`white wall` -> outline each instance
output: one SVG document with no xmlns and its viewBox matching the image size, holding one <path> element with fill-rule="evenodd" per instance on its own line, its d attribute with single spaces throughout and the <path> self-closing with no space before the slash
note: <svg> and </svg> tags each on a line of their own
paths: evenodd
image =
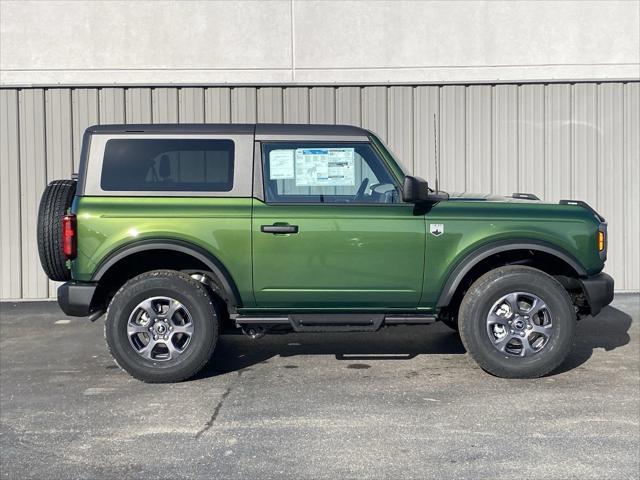
<svg viewBox="0 0 640 480">
<path fill-rule="evenodd" d="M 637 79 L 640 75 L 640 1 L 519 1 L 466 2 L 324 1 L 285 0 L 224 2 L 186 1 L 1 1 L 0 6 L 0 84 L 7 86 L 23 85 L 194 84 L 344 84 L 452 82 L 488 82 L 540 80 Z"/>
</svg>

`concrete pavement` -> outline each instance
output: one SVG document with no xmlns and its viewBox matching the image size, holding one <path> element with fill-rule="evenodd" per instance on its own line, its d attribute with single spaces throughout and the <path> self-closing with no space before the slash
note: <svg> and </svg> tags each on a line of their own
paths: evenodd
<svg viewBox="0 0 640 480">
<path fill-rule="evenodd" d="M 101 320 L 93 324 L 82 319 L 66 318 L 53 303 L 0 304 L 0 462 L 2 478 L 108 478 L 325 479 L 346 478 L 410 478 L 638 479 L 640 446 L 640 303 L 638 295 L 624 295 L 596 317 L 579 322 L 575 349 L 558 372 L 538 380 L 502 380 L 482 372 L 466 355 L 457 335 L 442 325 L 391 328 L 376 333 L 272 335 L 257 341 L 237 335 L 222 337 L 210 367 L 195 380 L 173 385 L 149 385 L 136 381 L 116 367 L 105 347 Z"/>
</svg>

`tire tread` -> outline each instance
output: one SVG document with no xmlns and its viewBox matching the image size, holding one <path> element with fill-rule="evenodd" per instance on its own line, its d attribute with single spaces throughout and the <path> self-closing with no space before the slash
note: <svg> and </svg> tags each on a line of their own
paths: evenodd
<svg viewBox="0 0 640 480">
<path fill-rule="evenodd" d="M 45 188 L 40 202 L 37 220 L 37 242 L 40 261 L 44 271 L 51 280 L 58 281 L 65 281 L 70 279 L 70 271 L 67 267 L 67 260 L 63 252 L 62 231 L 62 219 L 71 205 L 76 189 L 76 180 L 54 180 Z"/>
<path fill-rule="evenodd" d="M 548 374 L 555 370 L 564 360 L 570 351 L 573 341 L 573 329 L 571 329 L 571 343 L 568 350 L 559 355 L 552 361 L 542 363 L 535 368 L 519 372 L 513 369 L 496 367 L 489 358 L 480 354 L 472 348 L 472 326 L 473 318 L 471 312 L 473 305 L 485 297 L 487 287 L 494 282 L 508 275 L 534 275 L 539 282 L 548 282 L 548 285 L 561 295 L 566 303 L 573 308 L 571 299 L 568 293 L 556 279 L 537 269 L 526 266 L 505 266 L 494 269 L 482 276 L 473 283 L 465 295 L 460 307 L 458 324 L 461 339 L 470 355 L 482 369 L 494 375 L 504 378 L 537 378 Z"/>
<path fill-rule="evenodd" d="M 184 381 L 194 376 L 206 366 L 214 352 L 217 341 L 219 329 L 219 314 L 213 301 L 203 284 L 195 280 L 185 273 L 171 270 L 154 270 L 139 275 L 126 282 L 115 294 L 107 309 L 104 333 L 108 349 L 117 366 L 133 377 L 145 383 L 171 383 Z M 129 288 L 146 280 L 156 278 L 166 278 L 176 282 L 182 282 L 197 293 L 197 295 L 207 302 L 212 314 L 212 320 L 216 322 L 214 332 L 205 348 L 205 353 L 199 362 L 195 363 L 188 369 L 184 370 L 183 374 L 162 377 L 155 375 L 147 375 L 139 371 L 125 368 L 117 359 L 117 355 L 110 340 L 108 331 L 111 311 L 113 306 Z"/>
</svg>

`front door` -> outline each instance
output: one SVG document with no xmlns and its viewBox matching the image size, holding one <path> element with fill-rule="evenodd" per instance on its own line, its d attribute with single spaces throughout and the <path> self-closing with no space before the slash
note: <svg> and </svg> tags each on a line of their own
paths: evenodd
<svg viewBox="0 0 640 480">
<path fill-rule="evenodd" d="M 425 250 L 425 220 L 423 216 L 413 214 L 413 205 L 402 203 L 398 183 L 373 147 L 367 143 L 274 143 L 262 144 L 265 201 L 254 199 L 252 228 L 254 290 L 257 307 L 263 308 L 383 309 L 388 308 L 415 308 L 420 300 L 422 288 Z"/>
</svg>

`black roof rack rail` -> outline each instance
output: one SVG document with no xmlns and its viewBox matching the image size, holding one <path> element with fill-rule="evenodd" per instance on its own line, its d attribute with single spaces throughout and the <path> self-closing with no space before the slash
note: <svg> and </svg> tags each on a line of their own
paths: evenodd
<svg viewBox="0 0 640 480">
<path fill-rule="evenodd" d="M 600 222 L 604 223 L 606 222 L 605 218 L 601 215 L 595 210 L 587 203 L 583 201 L 579 200 L 561 199 L 558 204 L 564 205 L 568 205 L 579 206 L 586 209 L 592 213 L 596 216 Z"/>
<path fill-rule="evenodd" d="M 235 134 L 276 135 L 291 135 L 368 136 L 369 132 L 362 128 L 351 125 L 311 124 L 271 124 L 267 123 L 229 124 L 204 123 L 200 124 L 184 123 L 169 123 L 167 124 L 106 124 L 89 126 L 85 131 L 100 134 L 134 133 L 167 134 L 175 133 L 182 134 Z"/>
<path fill-rule="evenodd" d="M 533 194 L 529 193 L 516 192 L 512 194 L 512 198 L 518 199 L 522 199 L 538 201 L 540 200 L 540 198 Z"/>
</svg>

